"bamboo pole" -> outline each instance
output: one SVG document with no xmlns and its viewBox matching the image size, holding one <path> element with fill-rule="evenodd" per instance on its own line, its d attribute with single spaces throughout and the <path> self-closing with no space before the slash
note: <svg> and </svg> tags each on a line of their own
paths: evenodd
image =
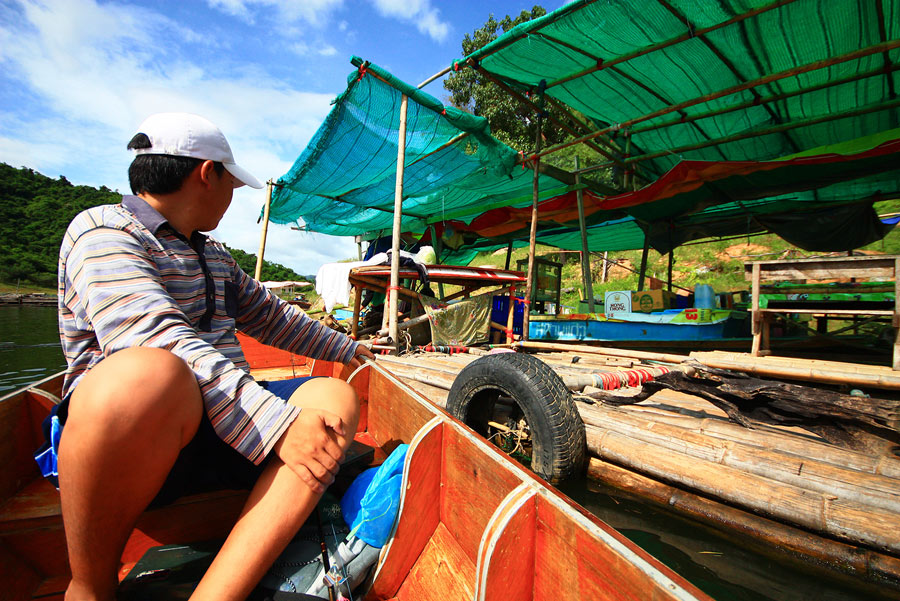
<svg viewBox="0 0 900 601">
<path fill-rule="evenodd" d="M 851 373 L 813 365 L 799 364 L 795 365 L 773 364 L 758 361 L 759 357 L 748 355 L 732 358 L 728 358 L 700 352 L 693 352 L 690 357 L 709 367 L 739 371 L 765 377 L 781 378 L 831 384 L 840 384 L 858 387 L 870 387 L 891 390 L 900 390 L 900 375 L 895 372 L 879 374 L 875 373 Z"/>
<path fill-rule="evenodd" d="M 527 159 L 532 160 L 557 151 L 563 148 L 584 142 L 614 131 L 630 127 L 637 124 L 699 104 L 707 102 L 787 78 L 792 77 L 872 55 L 886 52 L 900 47 L 900 39 L 860 49 L 841 55 L 795 67 L 771 74 L 708 94 L 690 99 L 628 120 L 624 122 L 605 127 L 583 136 L 547 148 Z"/>
<path fill-rule="evenodd" d="M 540 164 L 539 158 L 535 158 L 533 178 L 533 187 L 532 210 L 529 240 L 529 250 L 528 267 L 524 302 L 522 339 L 527 340 L 529 335 L 530 307 L 533 294 L 536 241 L 536 234 L 538 218 L 538 208 Z M 535 139 L 535 152 L 540 153 L 542 141 L 542 129 L 543 115 L 540 111 L 537 117 Z"/>
<path fill-rule="evenodd" d="M 588 245 L 583 197 L 583 190 L 579 187 L 576 192 L 577 205 L 582 247 L 582 276 L 584 292 L 588 304 L 589 312 L 594 313 L 594 299 L 592 277 L 590 266 L 590 250 Z M 575 156 L 575 162 L 576 172 L 580 165 L 579 156 Z M 576 184 L 580 184 L 580 176 L 576 175 Z"/>
<path fill-rule="evenodd" d="M 396 176 L 392 238 L 392 249 L 390 283 L 388 290 L 388 302 L 386 308 L 389 312 L 388 325 L 389 333 L 392 343 L 399 349 L 398 310 L 398 301 L 401 225 L 404 169 L 405 165 L 406 135 L 408 102 L 408 98 L 404 93 L 401 98 L 398 139 L 398 150 L 396 170 Z"/>
<path fill-rule="evenodd" d="M 271 179 L 267 181 L 262 230 L 254 277 L 258 282 L 261 278 L 261 273 L 263 264 L 270 210 L 273 183 Z"/>
<path fill-rule="evenodd" d="M 720 138 L 712 139 L 706 141 L 633 157 L 624 159 L 626 165 L 657 158 L 671 154 L 675 154 L 720 145 L 737 141 L 785 132 L 789 130 L 867 114 L 900 107 L 900 99 L 826 115 L 819 117 L 790 122 L 764 129 L 758 129 Z M 592 166 L 590 170 L 611 166 L 611 161 Z"/>
<path fill-rule="evenodd" d="M 621 349 L 606 347 L 582 345 L 563 343 L 555 343 L 532 341 L 521 341 L 516 343 L 511 347 L 541 350 L 560 351 L 611 356 L 616 357 L 623 357 L 679 364 L 689 359 L 687 355 L 682 355 L 642 351 Z"/>
<path fill-rule="evenodd" d="M 514 342 L 514 337 L 513 333 L 514 323 L 515 295 L 516 287 L 512 285 L 509 289 L 509 294 L 508 299 L 509 303 L 507 316 L 506 331 L 506 340 L 508 344 Z"/>
<path fill-rule="evenodd" d="M 705 119 L 753 107 L 759 105 L 764 105 L 785 100 L 790 98 L 841 85 L 884 74 L 884 70 L 880 68 L 855 74 L 839 79 L 831 79 L 821 84 L 787 92 L 766 96 L 740 103 L 732 104 L 721 108 L 674 119 L 662 121 L 632 129 L 632 134 L 638 134 Z M 891 73 L 900 69 L 900 65 L 893 65 L 889 68 Z"/>
</svg>

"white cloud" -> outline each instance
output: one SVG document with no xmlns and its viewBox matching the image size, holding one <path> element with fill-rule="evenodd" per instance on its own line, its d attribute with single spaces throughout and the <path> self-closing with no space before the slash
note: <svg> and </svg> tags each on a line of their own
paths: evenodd
<svg viewBox="0 0 900 601">
<path fill-rule="evenodd" d="M 215 48 L 214 41 L 151 10 L 129 5 L 98 4 L 93 0 L 49 0 L 22 3 L 23 18 L 0 21 L 0 85 L 22 90 L 33 104 L 30 111 L 19 105 L 0 106 L 0 160 L 14 166 L 27 166 L 54 178 L 63 173 L 71 182 L 127 191 L 127 167 L 132 157 L 124 148 L 139 123 L 151 112 L 186 111 L 204 115 L 217 124 L 227 136 L 239 162 L 262 180 L 275 179 L 286 172 L 327 114 L 334 94 L 309 93 L 288 88 L 253 68 L 233 69 L 230 76 L 216 76 L 197 61 L 190 48 L 182 51 L 171 39 L 194 40 Z M 306 273 L 325 260 L 336 260 L 353 254 L 352 242 L 335 243 L 299 243 L 301 234 L 285 228 L 274 228 L 267 257 Z M 215 234 L 228 245 L 256 253 L 260 231 L 256 223 L 265 193 L 244 188 L 237 190 L 231 212 Z"/>
<path fill-rule="evenodd" d="M 443 42 L 447 40 L 452 28 L 448 22 L 441 20 L 439 10 L 431 6 L 430 0 L 372 0 L 376 9 L 382 16 L 394 18 L 415 24 L 420 32 L 427 35 L 436 41 Z"/>
<path fill-rule="evenodd" d="M 212 7 L 250 23 L 255 22 L 255 14 L 261 12 L 275 12 L 278 21 L 286 21 L 291 23 L 302 22 L 317 26 L 326 24 L 331 13 L 343 4 L 343 0 L 207 0 L 208 4 Z"/>
</svg>

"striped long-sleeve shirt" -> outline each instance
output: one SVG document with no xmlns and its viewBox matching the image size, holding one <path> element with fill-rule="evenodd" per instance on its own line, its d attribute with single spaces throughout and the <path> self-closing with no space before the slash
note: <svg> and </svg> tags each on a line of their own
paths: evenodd
<svg viewBox="0 0 900 601">
<path fill-rule="evenodd" d="M 195 232 L 189 241 L 168 224 L 164 217 L 137 196 L 125 196 L 121 204 L 95 207 L 79 214 L 68 227 L 60 250 L 59 273 L 59 312 L 61 341 L 68 365 L 63 390 L 64 396 L 70 393 L 87 371 L 104 358 L 121 349 L 139 346 L 165 348 L 184 360 L 197 378 L 209 418 L 220 438 L 256 464 L 264 458 L 300 411 L 259 386 L 249 375 L 249 368 L 235 336 L 236 328 L 262 342 L 314 358 L 344 362 L 353 357 L 356 344 L 346 336 L 328 329 L 272 294 L 258 282 L 244 273 L 221 243 Z"/>
</svg>

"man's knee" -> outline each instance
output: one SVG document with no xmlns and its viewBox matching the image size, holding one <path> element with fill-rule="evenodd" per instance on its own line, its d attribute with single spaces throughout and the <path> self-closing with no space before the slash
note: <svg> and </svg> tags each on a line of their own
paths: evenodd
<svg viewBox="0 0 900 601">
<path fill-rule="evenodd" d="M 300 386 L 289 399 L 291 403 L 300 407 L 311 407 L 326 410 L 339 416 L 345 423 L 355 427 L 359 416 L 359 405 L 354 388 L 341 379 L 320 377 L 312 379 Z"/>
<path fill-rule="evenodd" d="M 115 422 L 118 426 L 125 422 L 140 423 L 144 429 L 153 429 L 154 425 L 179 425 L 185 433 L 186 442 L 192 437 L 202 417 L 203 407 L 201 394 L 194 374 L 182 359 L 164 349 L 135 347 L 117 352 L 100 362 L 85 375 L 75 388 L 70 403 L 70 418 L 78 416 L 102 422 Z"/>
</svg>

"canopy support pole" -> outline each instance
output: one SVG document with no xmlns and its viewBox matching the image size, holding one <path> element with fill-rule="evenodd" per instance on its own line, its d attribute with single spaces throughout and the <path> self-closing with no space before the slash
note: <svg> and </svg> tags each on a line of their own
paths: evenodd
<svg viewBox="0 0 900 601">
<path fill-rule="evenodd" d="M 513 253 L 513 242 L 511 239 L 508 243 L 506 256 L 505 263 L 505 270 L 510 270 L 512 251 Z"/>
<path fill-rule="evenodd" d="M 582 275 L 585 299 L 587 300 L 589 312 L 594 313 L 594 299 L 592 277 L 590 263 L 590 252 L 587 238 L 586 225 L 583 196 L 583 190 L 579 187 L 576 192 L 577 205 L 582 247 L 581 260 L 582 258 Z M 580 159 L 576 154 L 575 159 L 575 164 L 576 172 L 580 167 Z M 580 176 L 576 174 L 576 184 L 580 184 Z"/>
<path fill-rule="evenodd" d="M 674 248 L 672 248 L 669 253 L 668 262 L 667 287 L 667 289 L 670 293 L 672 290 L 673 275 L 674 255 Z"/>
<path fill-rule="evenodd" d="M 530 308 L 533 292 L 536 242 L 536 233 L 538 218 L 538 209 L 540 166 L 539 154 L 541 149 L 542 135 L 543 111 L 539 111 L 537 115 L 535 139 L 535 158 L 534 162 L 532 212 L 530 228 L 528 267 L 524 303 L 522 340 L 528 340 L 529 334 Z M 543 87 L 546 83 L 542 81 L 540 97 L 543 100 Z"/>
<path fill-rule="evenodd" d="M 650 244 L 649 237 L 645 232 L 645 237 L 639 274 L 638 291 L 643 291 L 644 287 Z"/>
<path fill-rule="evenodd" d="M 403 181 L 404 175 L 408 98 L 404 93 L 401 100 L 399 120 L 398 151 L 397 159 L 393 225 L 392 236 L 392 248 L 390 282 L 386 308 L 389 312 L 389 335 L 396 354 L 399 350 L 398 305 L 401 221 L 402 215 Z"/>
<path fill-rule="evenodd" d="M 271 179 L 267 182 L 266 191 L 266 198 L 264 208 L 263 223 L 261 237 L 254 277 L 258 282 L 261 278 L 261 274 L 264 257 L 269 219 L 273 183 Z"/>
<path fill-rule="evenodd" d="M 435 227 L 432 223 L 429 227 L 430 229 L 433 247 L 435 251 L 436 257 L 435 261 L 439 264 L 441 263 L 442 247 L 442 241 L 440 236 L 437 236 Z M 439 299 L 443 300 L 444 296 L 443 282 L 438 282 L 438 293 Z"/>
</svg>

